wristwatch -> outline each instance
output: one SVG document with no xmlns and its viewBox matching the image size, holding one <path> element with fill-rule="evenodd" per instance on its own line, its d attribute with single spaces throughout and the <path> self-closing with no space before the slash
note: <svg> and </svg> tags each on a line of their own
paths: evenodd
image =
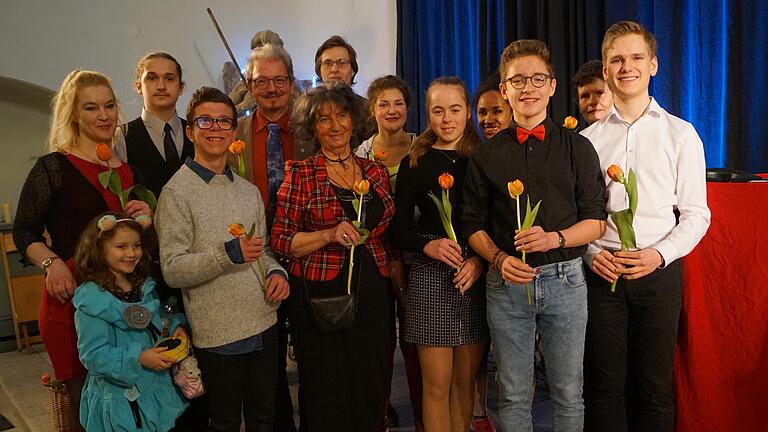
<svg viewBox="0 0 768 432">
<path fill-rule="evenodd" d="M 42 270 L 47 273 L 47 268 L 51 266 L 56 259 L 61 259 L 57 256 L 53 256 L 43 260 L 41 264 L 42 266 Z"/>
<path fill-rule="evenodd" d="M 558 234 L 559 238 L 559 248 L 563 249 L 566 245 L 566 240 L 562 233 L 559 230 L 555 232 Z"/>
</svg>

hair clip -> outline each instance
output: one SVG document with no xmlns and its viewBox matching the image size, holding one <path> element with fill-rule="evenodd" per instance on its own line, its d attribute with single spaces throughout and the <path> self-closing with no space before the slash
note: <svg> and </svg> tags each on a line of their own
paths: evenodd
<svg viewBox="0 0 768 432">
<path fill-rule="evenodd" d="M 103 216 L 98 220 L 97 225 L 101 232 L 112 231 L 118 223 L 123 222 L 133 222 L 138 224 L 145 230 L 149 228 L 152 224 L 152 220 L 148 215 L 142 214 L 134 219 L 126 218 L 118 219 L 113 215 L 109 214 Z"/>
</svg>

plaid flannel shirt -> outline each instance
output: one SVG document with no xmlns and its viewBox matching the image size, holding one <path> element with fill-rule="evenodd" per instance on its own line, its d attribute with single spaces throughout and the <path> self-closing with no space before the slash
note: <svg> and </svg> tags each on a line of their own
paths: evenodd
<svg viewBox="0 0 768 432">
<path fill-rule="evenodd" d="M 336 277 L 349 256 L 349 250 L 336 242 L 332 242 L 300 259 L 295 257 L 290 253 L 291 243 L 295 235 L 300 232 L 311 232 L 332 228 L 345 220 L 349 221 L 330 183 L 324 157 L 314 156 L 302 161 L 286 161 L 286 177 L 277 194 L 277 206 L 271 238 L 271 246 L 274 252 L 289 260 L 288 271 L 295 276 L 302 277 L 302 266 L 306 266 L 305 279 L 312 281 L 328 281 Z M 364 244 L 374 259 L 382 276 L 388 277 L 387 264 L 390 258 L 390 254 L 385 231 L 394 214 L 394 201 L 390 194 L 389 173 L 381 163 L 354 156 L 355 162 L 362 166 L 365 178 L 370 182 L 370 193 L 375 193 L 383 200 L 384 212 L 378 225 L 372 229 L 370 235 Z"/>
</svg>

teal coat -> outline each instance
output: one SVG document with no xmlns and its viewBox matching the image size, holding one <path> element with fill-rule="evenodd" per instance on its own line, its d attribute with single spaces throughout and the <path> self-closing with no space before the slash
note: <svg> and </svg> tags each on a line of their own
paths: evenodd
<svg viewBox="0 0 768 432">
<path fill-rule="evenodd" d="M 124 308 L 133 305 L 141 305 L 151 313 L 151 321 L 158 329 L 162 329 L 160 301 L 156 292 L 154 279 L 148 278 L 143 287 L 143 297 L 140 303 L 125 303 L 91 281 L 76 288 L 73 303 L 76 308 L 75 321 L 78 337 L 78 348 L 80 359 L 89 372 L 82 393 L 80 411 L 80 422 L 88 432 L 111 431 L 132 431 L 139 430 L 128 400 L 135 400 L 139 408 L 142 430 L 149 431 L 166 431 L 171 429 L 188 404 L 172 381 L 169 370 L 155 371 L 143 367 L 139 362 L 140 353 L 154 345 L 149 328 L 141 330 L 129 327 L 123 317 Z M 171 316 L 171 334 L 183 320 L 183 314 Z"/>
</svg>

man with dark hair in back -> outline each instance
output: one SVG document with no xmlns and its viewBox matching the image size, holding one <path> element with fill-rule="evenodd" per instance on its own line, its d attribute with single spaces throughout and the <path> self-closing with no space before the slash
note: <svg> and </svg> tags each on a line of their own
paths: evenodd
<svg viewBox="0 0 768 432">
<path fill-rule="evenodd" d="M 577 93 L 577 102 L 579 110 L 589 125 L 603 118 L 610 110 L 613 104 L 613 98 L 612 93 L 603 78 L 603 69 L 601 60 L 590 60 L 581 66 L 572 79 L 572 84 Z"/>
</svg>

